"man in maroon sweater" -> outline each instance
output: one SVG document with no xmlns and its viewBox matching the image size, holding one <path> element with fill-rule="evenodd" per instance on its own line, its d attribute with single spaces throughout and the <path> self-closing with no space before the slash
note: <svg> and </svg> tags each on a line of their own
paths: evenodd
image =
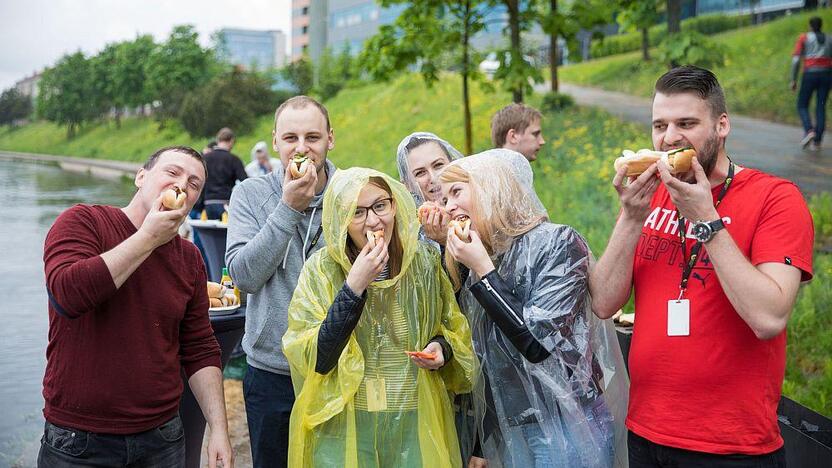
<svg viewBox="0 0 832 468">
<path fill-rule="evenodd" d="M 49 337 L 44 387 L 46 425 L 38 460 L 39 467 L 90 466 L 184 466 L 184 432 L 178 413 L 183 386 L 182 369 L 211 429 L 208 446 L 209 466 L 233 466 L 232 453 L 228 437 L 219 348 L 209 322 L 205 267 L 197 248 L 177 235 L 178 228 L 200 195 L 207 173 L 200 153 L 188 147 L 166 147 L 155 152 L 135 177 L 136 193 L 128 206 L 121 208 L 99 205 L 76 205 L 60 215 L 48 233 L 44 249 L 45 276 L 49 303 Z M 187 203 L 177 211 L 163 208 L 161 192 L 176 185 L 187 192 Z"/>
</svg>

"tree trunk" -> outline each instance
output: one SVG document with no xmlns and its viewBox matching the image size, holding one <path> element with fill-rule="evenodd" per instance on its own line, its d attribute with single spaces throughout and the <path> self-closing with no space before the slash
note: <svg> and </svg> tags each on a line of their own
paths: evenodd
<svg viewBox="0 0 832 468">
<path fill-rule="evenodd" d="M 667 18 L 668 34 L 672 35 L 680 32 L 681 15 L 681 0 L 667 0 Z"/>
<path fill-rule="evenodd" d="M 121 129 L 121 112 L 122 114 L 121 108 L 116 108 L 115 111 L 115 121 L 117 129 Z"/>
<path fill-rule="evenodd" d="M 550 72 L 550 88 L 551 92 L 555 93 L 559 91 L 558 72 L 558 58 L 559 54 L 557 42 L 557 38 L 558 36 L 557 31 L 551 31 L 550 36 L 550 48 L 549 52 Z M 557 14 L 557 0 L 550 0 L 550 14 L 553 15 Z"/>
<path fill-rule="evenodd" d="M 505 2 L 509 15 L 510 42 L 511 46 L 510 55 L 512 62 L 515 66 L 523 60 L 523 55 L 521 39 L 519 12 L 519 0 L 506 0 Z M 513 102 L 518 103 L 523 103 L 523 89 L 521 84 L 519 87 L 512 90 Z"/>
<path fill-rule="evenodd" d="M 650 61 L 649 50 L 649 28 L 641 28 L 642 38 L 642 49 L 643 61 Z"/>
<path fill-rule="evenodd" d="M 472 145 L 472 127 L 470 106 L 469 85 L 470 60 L 469 51 L 470 46 L 469 41 L 471 17 L 471 2 L 468 0 L 465 3 L 465 13 L 463 37 L 462 50 L 462 82 L 463 100 L 464 122 L 465 144 L 465 155 L 473 154 Z"/>
</svg>

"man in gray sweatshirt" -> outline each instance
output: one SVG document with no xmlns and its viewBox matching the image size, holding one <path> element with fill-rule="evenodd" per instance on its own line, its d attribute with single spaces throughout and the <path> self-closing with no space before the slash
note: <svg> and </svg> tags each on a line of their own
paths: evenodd
<svg viewBox="0 0 832 468">
<path fill-rule="evenodd" d="M 305 96 L 297 96 L 286 101 L 276 110 L 273 137 L 274 150 L 280 155 L 282 166 L 267 176 L 247 179 L 236 188 L 230 200 L 226 260 L 231 276 L 241 291 L 247 293 L 246 325 L 242 345 L 247 357 L 248 366 L 243 385 L 254 467 L 278 467 L 287 465 L 290 413 L 295 400 L 288 363 L 282 351 L 281 340 L 287 328 L 287 310 L 305 260 L 315 251 L 322 247 L 321 211 L 324 191 L 336 168 L 327 158 L 327 152 L 334 147 L 334 136 L 326 109 L 315 100 Z M 294 179 L 286 169 L 296 154 L 305 154 L 313 164 L 301 177 Z"/>
</svg>

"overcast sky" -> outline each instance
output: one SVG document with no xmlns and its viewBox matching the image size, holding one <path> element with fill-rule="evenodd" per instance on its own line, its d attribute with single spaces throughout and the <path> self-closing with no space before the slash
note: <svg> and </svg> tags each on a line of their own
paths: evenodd
<svg viewBox="0 0 832 468">
<path fill-rule="evenodd" d="M 199 0 L 0 0 L 0 90 L 8 88 L 16 81 L 55 62 L 63 55 L 80 49 L 88 55 L 97 53 L 106 43 L 134 38 L 138 34 L 152 34 L 158 42 L 167 37 L 175 24 L 194 24 L 204 45 L 208 46 L 211 33 L 223 27 L 282 30 L 287 36 L 287 48 L 290 44 L 291 24 L 291 0 L 241 0 L 235 1 Z"/>
</svg>

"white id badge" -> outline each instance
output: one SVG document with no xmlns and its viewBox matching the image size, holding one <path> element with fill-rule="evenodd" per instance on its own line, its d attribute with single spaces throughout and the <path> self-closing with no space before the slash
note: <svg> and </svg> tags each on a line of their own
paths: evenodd
<svg viewBox="0 0 832 468">
<path fill-rule="evenodd" d="M 668 300 L 668 313 L 667 330 L 668 336 L 689 336 L 690 332 L 690 304 L 688 299 L 682 299 L 678 300 Z"/>
</svg>

